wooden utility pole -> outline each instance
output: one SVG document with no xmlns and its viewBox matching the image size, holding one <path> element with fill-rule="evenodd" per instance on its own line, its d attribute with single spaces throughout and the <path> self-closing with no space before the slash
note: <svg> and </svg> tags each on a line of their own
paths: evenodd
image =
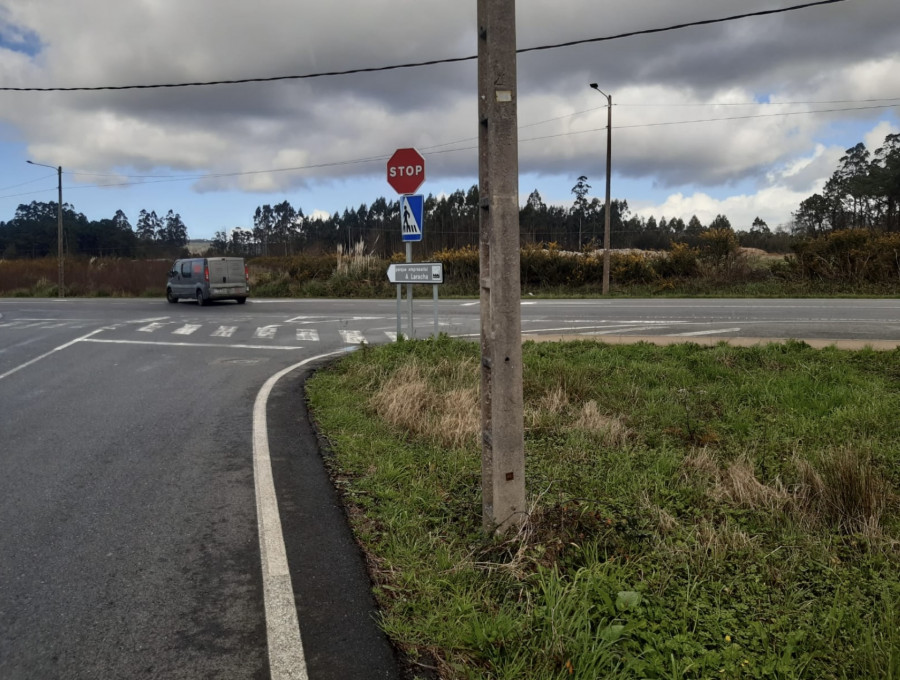
<svg viewBox="0 0 900 680">
<path fill-rule="evenodd" d="M 516 40 L 515 0 L 478 0 L 479 184 L 480 210 L 480 255 L 482 467 L 483 525 L 485 532 L 502 532 L 525 521 L 524 429 L 520 300 L 520 258 L 518 184 Z"/>
<path fill-rule="evenodd" d="M 26 163 L 33 165 L 57 170 L 58 178 L 58 277 L 58 295 L 61 299 L 65 297 L 64 288 L 64 272 L 63 225 L 62 178 L 62 166 L 56 167 L 44 164 L 34 162 L 26 159 Z"/>
<path fill-rule="evenodd" d="M 58 166 L 57 170 L 58 172 L 58 297 L 65 298 L 64 279 L 64 251 L 63 228 L 63 219 L 62 214 L 63 210 L 62 195 L 62 166 Z"/>
</svg>

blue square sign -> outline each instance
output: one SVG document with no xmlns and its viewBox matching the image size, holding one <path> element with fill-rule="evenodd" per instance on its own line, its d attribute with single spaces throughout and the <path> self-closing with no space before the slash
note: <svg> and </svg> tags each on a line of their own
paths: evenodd
<svg viewBox="0 0 900 680">
<path fill-rule="evenodd" d="M 400 212 L 402 235 L 402 242 L 410 242 L 421 241 L 423 237 L 423 225 L 424 199 L 423 195 L 402 195 L 400 202 Z"/>
</svg>

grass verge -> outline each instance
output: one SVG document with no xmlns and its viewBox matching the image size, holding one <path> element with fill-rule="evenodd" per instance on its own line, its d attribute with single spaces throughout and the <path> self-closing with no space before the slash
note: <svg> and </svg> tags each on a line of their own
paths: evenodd
<svg viewBox="0 0 900 680">
<path fill-rule="evenodd" d="M 900 483 L 900 352 L 816 350 L 797 342 L 749 348 L 647 345 L 615 346 L 592 342 L 525 344 L 526 464 L 531 513 L 516 537 L 485 538 L 481 533 L 478 379 L 478 345 L 444 338 L 363 349 L 316 375 L 307 386 L 312 412 L 333 447 L 329 460 L 358 538 L 367 553 L 385 631 L 428 678 L 900 678 L 900 516 L 897 493 Z"/>
</svg>

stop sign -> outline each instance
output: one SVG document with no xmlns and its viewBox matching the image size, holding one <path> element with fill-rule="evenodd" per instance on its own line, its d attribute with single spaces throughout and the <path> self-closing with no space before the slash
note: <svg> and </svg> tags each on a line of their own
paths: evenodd
<svg viewBox="0 0 900 680">
<path fill-rule="evenodd" d="M 395 151 L 387 163 L 387 181 L 398 194 L 414 194 L 424 181 L 425 177 L 425 158 L 414 148 L 402 148 Z"/>
</svg>

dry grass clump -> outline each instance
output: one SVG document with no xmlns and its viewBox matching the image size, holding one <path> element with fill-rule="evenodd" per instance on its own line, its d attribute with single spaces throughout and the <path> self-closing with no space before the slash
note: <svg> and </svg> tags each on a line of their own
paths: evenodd
<svg viewBox="0 0 900 680">
<path fill-rule="evenodd" d="M 452 390 L 447 393 L 447 401 L 441 410 L 438 425 L 438 430 L 442 444 L 454 447 L 461 447 L 476 439 L 480 426 L 480 406 L 478 388 L 471 387 Z"/>
<path fill-rule="evenodd" d="M 445 447 L 463 447 L 477 442 L 481 426 L 479 387 L 475 384 L 478 368 L 477 362 L 447 360 L 426 369 L 419 362 L 413 361 L 403 365 L 381 380 L 368 402 L 382 420 L 416 435 L 425 437 Z M 583 430 L 599 438 L 604 446 L 617 446 L 624 444 L 631 432 L 620 418 L 602 414 L 595 400 L 578 405 L 572 403 L 563 387 L 556 386 L 540 396 L 526 414 L 526 420 L 535 429 L 550 427 L 561 430 L 568 428 Z"/>
<path fill-rule="evenodd" d="M 569 405 L 568 395 L 562 386 L 558 386 L 542 395 L 538 402 L 538 411 L 544 412 L 553 415 L 559 415 L 565 412 Z"/>
<path fill-rule="evenodd" d="M 745 458 L 731 463 L 726 469 L 719 472 L 718 479 L 710 493 L 715 500 L 724 500 L 738 507 L 750 509 L 760 509 L 772 512 L 783 510 L 792 498 L 778 478 L 770 485 L 763 484 L 756 476 L 752 463 Z"/>
<path fill-rule="evenodd" d="M 842 447 L 826 454 L 821 461 L 819 471 L 805 461 L 798 461 L 797 465 L 801 480 L 796 493 L 797 505 L 812 522 L 833 526 L 845 533 L 857 533 L 873 536 L 880 535 L 882 519 L 894 495 L 887 482 L 879 476 L 868 458 L 848 447 Z"/>
<path fill-rule="evenodd" d="M 700 550 L 710 557 L 717 559 L 724 558 L 733 553 L 744 549 L 752 543 L 749 535 L 736 527 L 727 520 L 717 525 L 704 520 L 696 527 L 696 533 Z"/>
<path fill-rule="evenodd" d="M 607 416 L 601 413 L 596 402 L 592 400 L 583 404 L 577 413 L 572 427 L 590 432 L 601 437 L 604 444 L 608 446 L 618 446 L 624 444 L 629 434 L 629 430 L 619 418 Z"/>
<path fill-rule="evenodd" d="M 425 372 L 419 363 L 412 362 L 402 366 L 378 388 L 369 400 L 370 405 L 383 420 L 395 426 L 432 440 L 445 447 L 460 447 L 474 440 L 480 428 L 480 407 L 477 387 L 437 387 L 432 380 L 435 376 Z M 440 367 L 434 372 L 444 372 Z"/>
<path fill-rule="evenodd" d="M 411 362 L 402 366 L 392 375 L 385 382 L 370 398 L 370 404 L 382 419 L 394 425 L 413 432 L 419 432 L 426 413 L 431 410 L 434 397 L 423 374 L 421 366 L 416 362 Z"/>
<path fill-rule="evenodd" d="M 794 463 L 798 473 L 798 484 L 788 487 L 778 478 L 767 484 L 758 479 L 751 461 L 745 457 L 721 468 L 706 450 L 695 451 L 685 458 L 682 464 L 683 479 L 709 487 L 708 494 L 714 501 L 727 503 L 736 507 L 786 515 L 808 527 L 829 527 L 847 534 L 859 533 L 873 538 L 881 536 L 883 515 L 896 497 L 888 483 L 880 477 L 868 458 L 848 446 L 824 453 L 817 467 L 805 460 L 795 458 Z"/>
</svg>

